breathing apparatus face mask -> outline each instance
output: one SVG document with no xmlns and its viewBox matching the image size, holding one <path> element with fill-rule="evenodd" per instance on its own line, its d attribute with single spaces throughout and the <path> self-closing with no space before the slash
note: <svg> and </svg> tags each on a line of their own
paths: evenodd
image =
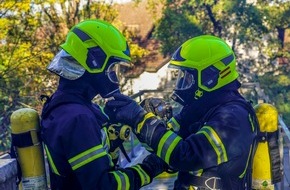
<svg viewBox="0 0 290 190">
<path fill-rule="evenodd" d="M 197 70 L 189 69 L 178 69 L 177 71 L 178 73 L 175 88 L 171 96 L 172 99 L 177 102 L 184 106 L 193 103 L 195 100 L 195 93 L 196 93 L 198 89 L 197 78 Z"/>
<path fill-rule="evenodd" d="M 95 74 L 90 74 L 94 76 L 92 76 L 91 82 L 94 89 L 97 89 L 98 92 L 102 98 L 107 98 L 111 97 L 114 93 L 120 93 L 119 84 L 119 77 L 121 77 L 121 71 L 123 70 L 122 67 L 126 67 L 130 66 L 130 64 L 119 59 L 115 58 L 111 58 L 108 62 L 108 66 L 103 73 Z"/>
</svg>

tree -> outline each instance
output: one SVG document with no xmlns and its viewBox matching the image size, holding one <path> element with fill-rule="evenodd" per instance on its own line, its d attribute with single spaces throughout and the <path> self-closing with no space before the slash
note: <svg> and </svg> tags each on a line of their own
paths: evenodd
<svg viewBox="0 0 290 190">
<path fill-rule="evenodd" d="M 166 55 L 171 55 L 175 49 L 186 40 L 192 37 L 202 34 L 210 34 L 218 36 L 228 41 L 237 56 L 238 64 L 238 69 L 241 74 L 240 79 L 243 82 L 261 82 L 266 91 L 274 98 L 270 99 L 278 106 L 285 115 L 290 114 L 287 111 L 289 106 L 288 95 L 288 86 L 282 85 L 277 85 L 274 89 L 280 89 L 271 94 L 271 82 L 278 82 L 281 76 L 288 80 L 289 76 L 290 65 L 286 64 L 282 66 L 277 65 L 277 58 L 281 57 L 290 59 L 289 44 L 284 44 L 285 31 L 290 28 L 290 2 L 281 0 L 258 0 L 254 3 L 249 3 L 245 0 L 235 0 L 231 1 L 223 0 L 164 0 L 163 15 L 156 23 L 155 38 L 161 41 L 162 47 L 161 52 Z M 268 73 L 274 76 L 272 80 L 264 80 L 262 76 Z M 280 91 L 284 92 L 282 100 L 276 96 L 281 95 Z"/>
<path fill-rule="evenodd" d="M 0 101 L 0 134 L 9 134 L 9 118 L 12 112 L 21 107 L 31 107 L 35 109 L 40 113 L 42 107 L 42 103 L 39 99 L 41 94 L 50 95 L 56 87 L 57 82 L 57 77 L 53 77 L 46 69 L 48 64 L 59 50 L 59 45 L 65 41 L 65 37 L 70 28 L 77 23 L 85 19 L 91 19 L 98 18 L 112 23 L 117 27 L 121 27 L 122 24 L 116 18 L 118 14 L 114 8 L 112 3 L 107 3 L 104 1 L 94 1 L 90 0 L 86 1 L 72 0 L 53 0 L 43 1 L 39 0 L 7 1 L 0 0 Z M 134 48 L 134 61 L 139 59 L 142 54 L 143 50 L 129 40 Z M 5 146 L 10 143 L 8 138 Z M 0 143 L 0 152 L 2 148 Z"/>
</svg>

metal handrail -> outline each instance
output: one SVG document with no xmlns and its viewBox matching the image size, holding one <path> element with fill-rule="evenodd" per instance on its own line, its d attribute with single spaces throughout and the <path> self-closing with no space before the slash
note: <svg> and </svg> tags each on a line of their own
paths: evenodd
<svg viewBox="0 0 290 190">
<path fill-rule="evenodd" d="M 279 116 L 278 119 L 279 125 L 279 129 L 280 127 L 282 134 L 283 132 L 283 138 L 281 143 L 283 143 L 284 144 L 283 149 L 282 157 L 281 159 L 283 160 L 282 169 L 283 174 L 282 179 L 282 181 L 276 186 L 277 190 L 283 190 L 286 188 L 284 188 L 286 183 L 287 183 L 289 188 L 290 186 L 290 170 L 289 172 L 286 168 L 285 170 L 285 166 L 289 167 L 290 165 L 290 133 L 289 129 L 284 122 L 281 116 Z M 284 151 L 286 146 L 288 151 L 289 152 L 285 152 L 286 156 L 288 155 L 288 158 L 286 157 L 284 157 Z M 288 163 L 286 163 L 287 161 L 288 160 Z"/>
</svg>

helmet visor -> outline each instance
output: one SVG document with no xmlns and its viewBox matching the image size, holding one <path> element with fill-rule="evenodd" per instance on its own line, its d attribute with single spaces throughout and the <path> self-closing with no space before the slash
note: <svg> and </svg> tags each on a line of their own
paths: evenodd
<svg viewBox="0 0 290 190">
<path fill-rule="evenodd" d="M 195 81 L 194 75 L 193 73 L 188 71 L 189 70 L 185 70 L 179 69 L 178 74 L 178 75 L 175 88 L 177 90 L 184 90 L 188 89 L 192 87 L 193 84 L 194 86 L 196 79 Z"/>
<path fill-rule="evenodd" d="M 81 77 L 85 72 L 85 68 L 84 68 L 70 55 L 65 51 L 64 50 L 60 50 L 48 66 L 47 69 L 52 72 L 56 74 L 69 80 L 75 80 Z"/>
</svg>

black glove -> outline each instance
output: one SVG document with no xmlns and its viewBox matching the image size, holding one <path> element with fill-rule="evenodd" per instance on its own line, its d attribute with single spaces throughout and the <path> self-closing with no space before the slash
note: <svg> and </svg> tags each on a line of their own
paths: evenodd
<svg viewBox="0 0 290 190">
<path fill-rule="evenodd" d="M 144 159 L 141 165 L 142 165 L 142 167 L 145 171 L 151 178 L 152 179 L 154 178 L 165 171 L 168 171 L 169 167 L 167 163 L 156 155 L 154 154 L 150 154 Z"/>
<path fill-rule="evenodd" d="M 112 95 L 114 99 L 107 102 L 104 109 L 105 112 L 109 117 L 112 122 L 127 124 L 128 125 L 135 129 L 137 125 L 143 118 L 146 113 L 146 112 L 139 104 L 129 97 L 125 95 L 117 93 L 117 94 Z"/>
<path fill-rule="evenodd" d="M 141 101 L 140 105 L 148 112 L 151 112 L 155 114 L 155 115 L 160 117 L 160 118 L 165 120 L 165 121 L 169 120 L 172 116 L 172 107 L 169 103 L 164 101 L 164 100 L 160 98 L 156 98 L 150 97 L 152 98 L 147 98 Z"/>
</svg>

